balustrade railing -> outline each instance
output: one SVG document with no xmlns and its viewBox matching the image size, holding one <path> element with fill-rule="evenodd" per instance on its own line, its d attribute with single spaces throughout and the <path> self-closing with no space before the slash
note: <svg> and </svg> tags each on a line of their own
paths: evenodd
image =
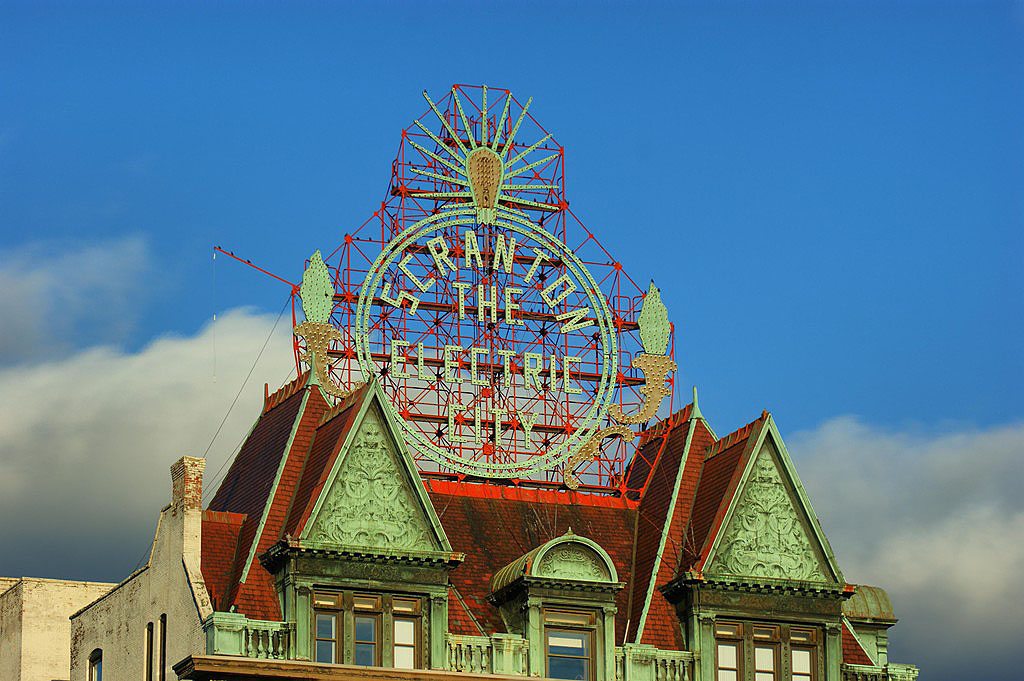
<svg viewBox="0 0 1024 681">
<path fill-rule="evenodd" d="M 496 634 L 492 636 L 469 636 L 446 634 L 448 668 L 453 671 L 489 674 L 526 675 L 528 668 L 528 649 L 526 640 L 521 636 L 509 634 Z"/>
<path fill-rule="evenodd" d="M 841 668 L 842 681 L 916 681 L 920 670 L 912 665 L 891 663 L 884 666 L 849 664 L 843 664 Z"/>
<path fill-rule="evenodd" d="M 203 623 L 207 639 L 207 654 L 237 655 L 251 658 L 270 659 L 289 659 L 289 648 L 291 640 L 291 630 L 288 624 L 274 621 L 251 620 L 240 614 L 216 612 Z"/>
</svg>

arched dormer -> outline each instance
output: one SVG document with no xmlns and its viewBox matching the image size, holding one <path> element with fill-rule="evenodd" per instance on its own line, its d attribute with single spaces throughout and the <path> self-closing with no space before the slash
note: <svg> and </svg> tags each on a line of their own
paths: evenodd
<svg viewBox="0 0 1024 681">
<path fill-rule="evenodd" d="M 570 529 L 567 533 L 542 544 L 499 570 L 492 577 L 490 583 L 491 594 L 495 594 L 522 577 L 613 583 L 619 582 L 616 569 L 608 553 L 591 539 L 574 534 Z"/>
<path fill-rule="evenodd" d="M 528 642 L 530 675 L 552 678 L 582 678 L 591 681 L 610 681 L 614 676 L 614 641 L 615 595 L 623 587 L 611 558 L 603 548 L 591 539 L 575 535 L 570 529 L 566 534 L 547 541 L 495 572 L 490 581 L 490 602 L 498 608 L 509 632 L 523 635 Z"/>
</svg>

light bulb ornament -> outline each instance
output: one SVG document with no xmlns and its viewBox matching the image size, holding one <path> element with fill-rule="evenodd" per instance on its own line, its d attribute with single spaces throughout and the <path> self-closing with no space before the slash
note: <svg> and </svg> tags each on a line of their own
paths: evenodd
<svg viewBox="0 0 1024 681">
<path fill-rule="evenodd" d="M 333 396 L 341 398 L 351 395 L 352 391 L 341 388 L 328 373 L 328 350 L 332 341 L 341 339 L 342 335 L 329 321 L 333 305 L 334 289 L 327 267 L 318 249 L 310 259 L 310 263 L 304 272 L 299 290 L 305 321 L 294 328 L 294 333 L 306 341 L 306 350 L 300 358 L 309 365 L 313 378 L 323 391 Z"/>
</svg>

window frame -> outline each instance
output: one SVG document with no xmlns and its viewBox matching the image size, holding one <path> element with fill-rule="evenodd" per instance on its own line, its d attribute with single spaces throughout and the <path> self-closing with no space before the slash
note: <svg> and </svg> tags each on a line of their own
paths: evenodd
<svg viewBox="0 0 1024 681">
<path fill-rule="evenodd" d="M 102 681 L 102 649 L 98 648 L 93 650 L 90 654 L 88 662 L 88 681 Z"/>
<path fill-rule="evenodd" d="M 167 627 L 167 615 L 164 613 L 160 615 L 159 661 L 158 671 L 159 681 L 166 681 L 166 661 Z"/>
<path fill-rule="evenodd" d="M 153 681 L 153 676 L 154 666 L 153 662 L 154 644 L 154 624 L 151 620 L 146 626 L 145 651 L 145 681 Z"/>
<path fill-rule="evenodd" d="M 586 635 L 586 646 L 587 654 L 581 657 L 562 655 L 554 656 L 577 659 L 584 659 L 586 663 L 587 675 L 583 681 L 595 681 L 596 675 L 596 662 L 595 645 L 597 641 L 597 613 L 592 610 L 569 607 L 552 606 L 543 608 L 541 612 L 542 636 L 545 673 L 546 678 L 555 678 L 550 675 L 550 636 L 552 632 L 582 633 Z M 552 616 L 558 614 L 583 616 L 585 622 L 576 623 L 556 621 Z"/>
<path fill-rule="evenodd" d="M 807 623 L 791 624 L 724 618 L 715 620 L 712 630 L 715 649 L 715 681 L 719 681 L 719 671 L 734 671 L 738 681 L 758 681 L 758 674 L 772 674 L 772 681 L 821 681 L 818 665 L 824 653 L 822 647 L 821 625 Z M 720 666 L 719 645 L 734 645 L 737 651 L 737 666 L 733 668 Z M 809 673 L 794 673 L 792 652 L 803 649 L 810 653 Z M 772 651 L 773 670 L 760 669 L 757 660 L 757 649 L 768 649 Z"/>
<path fill-rule="evenodd" d="M 311 602 L 311 660 L 317 661 L 316 650 L 319 639 L 316 630 L 317 615 L 333 613 L 335 618 L 335 664 L 348 664 L 361 666 L 356 661 L 357 645 L 372 643 L 374 660 L 371 666 L 404 669 L 404 667 L 395 667 L 395 647 L 413 648 L 413 669 L 425 669 L 424 655 L 426 595 L 417 593 L 390 593 L 328 587 L 314 587 Z M 413 622 L 414 643 L 410 646 L 406 644 L 395 644 L 395 620 L 408 620 Z M 375 642 L 356 640 L 356 621 L 362 617 L 372 618 L 374 622 Z"/>
<path fill-rule="evenodd" d="M 318 607 L 313 609 L 313 624 L 312 628 L 313 638 L 313 648 L 311 657 L 315 662 L 323 664 L 337 664 L 341 662 L 341 651 L 344 643 L 341 635 L 343 611 Z M 318 619 L 322 616 L 331 617 L 334 635 L 331 639 L 319 637 Z M 319 661 L 318 650 L 320 641 L 330 641 L 333 646 L 333 659 L 329 662 Z"/>
</svg>

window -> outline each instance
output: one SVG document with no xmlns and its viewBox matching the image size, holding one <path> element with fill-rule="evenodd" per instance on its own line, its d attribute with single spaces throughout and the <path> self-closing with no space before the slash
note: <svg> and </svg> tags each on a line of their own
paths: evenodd
<svg viewBox="0 0 1024 681">
<path fill-rule="evenodd" d="M 159 681 L 166 681 L 166 653 L 167 631 L 167 614 L 161 614 L 160 619 L 159 663 Z"/>
<path fill-rule="evenodd" d="M 740 678 L 740 668 L 739 664 L 741 657 L 739 644 L 735 643 L 717 643 L 717 681 L 738 681 Z"/>
<path fill-rule="evenodd" d="M 818 636 L 815 629 L 782 625 L 742 622 L 716 621 L 714 628 L 716 640 L 716 681 L 779 681 L 784 678 L 793 681 L 815 681 L 815 674 Z"/>
<path fill-rule="evenodd" d="M 320 590 L 314 592 L 313 653 L 315 661 L 322 663 L 344 663 L 365 666 L 392 666 L 398 668 L 416 669 L 422 666 L 422 598 Z M 352 627 L 346 638 L 342 636 L 343 627 Z"/>
<path fill-rule="evenodd" d="M 776 647 L 772 646 L 763 646 L 759 645 L 754 647 L 755 681 L 777 681 L 776 670 Z"/>
<path fill-rule="evenodd" d="M 792 651 L 792 677 L 793 681 L 811 681 L 813 677 L 813 650 L 804 648 L 798 648 L 794 647 Z"/>
<path fill-rule="evenodd" d="M 339 613 L 315 611 L 315 661 L 321 663 L 334 663 L 339 662 Z"/>
<path fill-rule="evenodd" d="M 88 681 L 102 681 L 102 651 L 99 649 L 95 649 L 90 655 L 89 659 L 88 674 Z"/>
<path fill-rule="evenodd" d="M 814 646 L 816 639 L 816 631 L 812 629 L 806 629 L 794 627 L 790 629 L 791 653 L 791 681 L 813 681 L 816 662 L 815 658 L 816 650 Z"/>
<path fill-rule="evenodd" d="M 575 681 L 590 681 L 593 677 L 593 638 L 595 627 L 594 613 L 570 611 L 546 610 L 544 614 L 547 677 Z"/>
<path fill-rule="evenodd" d="M 743 634 L 742 624 L 730 622 L 715 622 L 715 633 L 717 641 L 716 650 L 717 661 L 716 666 L 716 681 L 738 681 L 743 678 L 741 663 L 743 659 L 743 649 L 742 640 L 722 640 L 726 639 L 741 639 Z"/>
<path fill-rule="evenodd" d="M 379 666 L 378 654 L 379 650 L 379 616 L 375 615 L 361 614 L 355 616 L 354 661 L 355 665 L 372 666 Z"/>
<path fill-rule="evenodd" d="M 148 622 L 146 628 L 145 651 L 145 659 L 144 663 L 145 669 L 145 681 L 153 681 L 153 655 L 154 633 L 154 626 L 153 622 Z"/>
</svg>

